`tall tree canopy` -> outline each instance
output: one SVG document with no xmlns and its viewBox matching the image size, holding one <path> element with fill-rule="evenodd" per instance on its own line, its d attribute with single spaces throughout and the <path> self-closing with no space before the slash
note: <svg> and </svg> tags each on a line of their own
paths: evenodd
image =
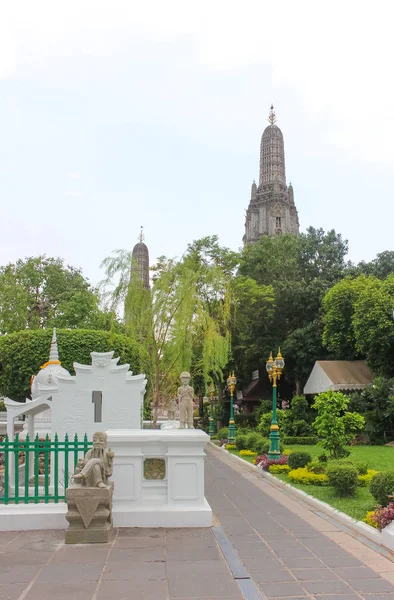
<svg viewBox="0 0 394 600">
<path fill-rule="evenodd" d="M 111 315 L 102 312 L 99 308 L 99 296 L 97 292 L 83 276 L 80 270 L 69 266 L 65 266 L 62 259 L 40 256 L 25 259 L 0 267 L 0 334 L 10 333 L 26 329 L 37 329 L 55 326 L 67 328 L 82 328 L 109 329 L 111 322 Z"/>
</svg>

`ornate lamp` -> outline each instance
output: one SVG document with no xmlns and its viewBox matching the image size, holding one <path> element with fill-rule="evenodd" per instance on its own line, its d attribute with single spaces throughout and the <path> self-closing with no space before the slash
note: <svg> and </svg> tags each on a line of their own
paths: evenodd
<svg viewBox="0 0 394 600">
<path fill-rule="evenodd" d="M 266 364 L 266 368 L 270 382 L 271 380 L 273 385 L 272 410 L 272 420 L 271 422 L 269 440 L 270 438 L 270 444 L 268 456 L 270 460 L 276 460 L 280 459 L 279 437 L 279 428 L 277 420 L 277 382 L 280 378 L 285 362 L 282 356 L 279 347 L 277 356 L 274 361 L 272 351 Z"/>
<path fill-rule="evenodd" d="M 235 387 L 236 387 L 237 379 L 233 371 L 229 376 L 227 380 L 227 385 L 230 392 L 230 407 L 229 430 L 229 434 L 228 439 L 229 443 L 234 443 L 235 439 L 235 432 L 234 409 L 234 399 L 233 399 Z"/>
</svg>

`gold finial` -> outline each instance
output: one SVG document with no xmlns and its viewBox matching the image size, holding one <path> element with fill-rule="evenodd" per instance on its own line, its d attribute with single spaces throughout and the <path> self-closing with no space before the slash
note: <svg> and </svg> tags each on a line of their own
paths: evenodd
<svg viewBox="0 0 394 600">
<path fill-rule="evenodd" d="M 269 116 L 268 120 L 272 126 L 273 125 L 274 125 L 276 121 L 276 116 L 274 111 L 274 107 L 273 104 L 271 104 Z"/>
<path fill-rule="evenodd" d="M 143 233 L 143 226 L 141 226 L 141 229 L 139 237 L 139 241 L 142 242 L 144 242 L 142 241 L 146 238 L 145 237 Z"/>
</svg>

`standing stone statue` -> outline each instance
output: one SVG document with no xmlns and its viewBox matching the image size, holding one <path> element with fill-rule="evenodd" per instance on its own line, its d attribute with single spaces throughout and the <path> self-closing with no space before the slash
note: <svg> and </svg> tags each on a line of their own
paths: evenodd
<svg viewBox="0 0 394 600">
<path fill-rule="evenodd" d="M 191 386 L 189 384 L 191 377 L 188 372 L 181 372 L 180 378 L 182 385 L 178 389 L 178 398 L 180 417 L 180 429 L 185 428 L 187 422 L 187 426 L 189 429 L 193 429 L 193 408 L 194 388 Z"/>
<path fill-rule="evenodd" d="M 96 432 L 93 437 L 93 448 L 87 452 L 84 458 L 78 461 L 72 484 L 66 491 L 66 500 L 68 507 L 66 518 L 69 523 L 69 527 L 66 531 L 65 542 L 71 544 L 80 543 L 103 543 L 109 541 L 113 529 L 112 518 L 112 507 L 113 483 L 108 483 L 108 479 L 112 474 L 112 469 L 114 454 L 111 449 L 107 447 L 107 435 L 103 432 Z"/>
<path fill-rule="evenodd" d="M 98 432 L 93 435 L 93 448 L 86 453 L 85 458 L 78 461 L 75 473 L 73 477 L 75 483 L 80 483 L 89 487 L 97 487 L 106 488 L 108 479 L 112 474 L 112 469 L 114 454 L 110 448 L 107 448 L 107 435 L 103 432 Z"/>
</svg>

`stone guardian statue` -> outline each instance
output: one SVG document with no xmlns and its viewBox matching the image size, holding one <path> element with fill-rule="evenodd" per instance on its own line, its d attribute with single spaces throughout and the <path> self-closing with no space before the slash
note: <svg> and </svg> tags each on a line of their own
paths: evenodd
<svg viewBox="0 0 394 600">
<path fill-rule="evenodd" d="M 180 378 L 182 385 L 178 389 L 178 398 L 180 418 L 180 429 L 186 428 L 186 424 L 188 429 L 193 429 L 193 408 L 194 388 L 191 386 L 189 384 L 191 377 L 188 372 L 181 372 Z"/>
<path fill-rule="evenodd" d="M 112 469 L 114 454 L 110 448 L 107 448 L 107 436 L 105 432 L 96 432 L 93 436 L 93 448 L 86 453 L 85 458 L 78 461 L 75 473 L 73 477 L 75 483 L 85 485 L 88 487 L 107 487 L 108 479 L 112 474 Z"/>
<path fill-rule="evenodd" d="M 114 454 L 111 449 L 107 447 L 107 435 L 103 432 L 96 432 L 93 437 L 93 447 L 86 454 L 84 458 L 78 461 L 71 486 L 66 489 L 66 501 L 69 509 L 66 515 L 69 526 L 65 533 L 65 542 L 69 544 L 98 543 L 105 543 L 110 540 L 113 528 L 112 517 L 112 501 L 114 484 L 108 480 L 112 473 Z"/>
</svg>

